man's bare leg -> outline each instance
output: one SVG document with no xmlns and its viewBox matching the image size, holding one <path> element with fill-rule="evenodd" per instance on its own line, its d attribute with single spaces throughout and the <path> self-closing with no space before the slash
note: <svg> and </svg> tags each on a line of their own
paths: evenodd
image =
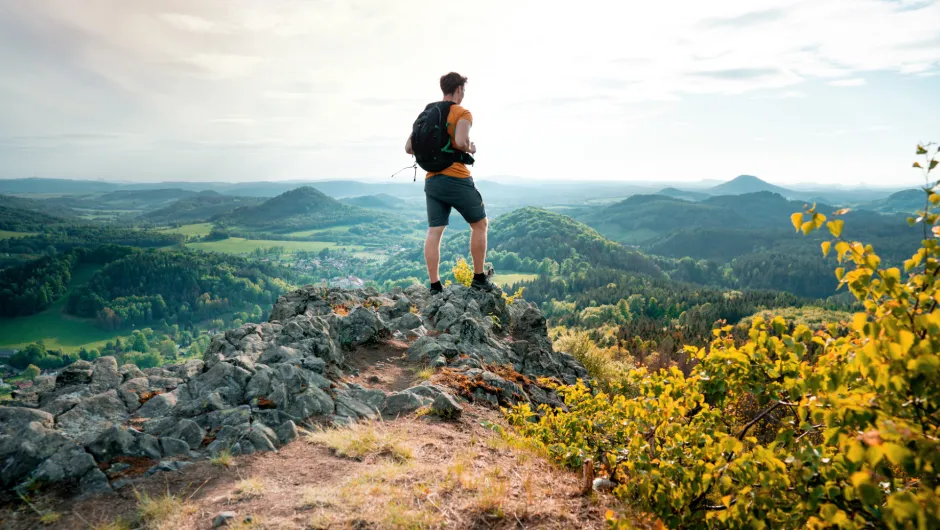
<svg viewBox="0 0 940 530">
<path fill-rule="evenodd" d="M 424 248 L 424 253 L 430 281 L 433 284 L 440 281 L 439 273 L 440 255 L 440 245 L 445 228 L 444 225 L 439 227 L 429 227 Z"/>
<path fill-rule="evenodd" d="M 471 229 L 470 248 L 473 261 L 474 271 L 475 274 L 482 274 L 484 271 L 485 259 L 487 247 L 487 234 L 488 220 L 485 218 L 477 222 L 470 224 Z"/>
</svg>

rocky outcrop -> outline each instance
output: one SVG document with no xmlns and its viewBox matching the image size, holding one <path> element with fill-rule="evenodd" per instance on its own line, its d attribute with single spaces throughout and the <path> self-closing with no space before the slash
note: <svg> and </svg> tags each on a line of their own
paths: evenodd
<svg viewBox="0 0 940 530">
<path fill-rule="evenodd" d="M 458 418 L 468 400 L 495 406 L 526 402 L 562 405 L 543 377 L 570 384 L 588 375 L 572 356 L 553 350 L 539 309 L 520 299 L 509 305 L 502 296 L 452 285 L 435 297 L 419 286 L 383 294 L 370 289 L 351 291 L 308 286 L 280 297 L 268 323 L 244 325 L 216 336 L 201 360 L 144 370 L 131 365 L 119 366 L 112 357 L 76 362 L 0 409 L 0 485 L 5 488 L 71 480 L 83 493 L 105 491 L 129 482 L 120 476 L 129 458 L 138 464 L 150 461 L 151 472 L 178 469 L 187 461 L 227 451 L 236 454 L 271 451 L 297 437 L 297 427 L 314 417 L 340 425 L 364 419 L 393 418 L 423 409 L 446 420 Z M 345 376 L 358 348 L 392 339 L 408 343 L 408 360 L 444 369 L 439 379 L 393 393 L 348 382 Z"/>
</svg>

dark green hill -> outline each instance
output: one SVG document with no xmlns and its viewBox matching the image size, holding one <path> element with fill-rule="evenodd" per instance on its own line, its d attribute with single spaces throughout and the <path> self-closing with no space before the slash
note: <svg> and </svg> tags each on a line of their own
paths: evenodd
<svg viewBox="0 0 940 530">
<path fill-rule="evenodd" d="M 54 217 L 43 213 L 4 206 L 0 204 L 0 230 L 19 232 L 35 232 L 40 231 L 49 226 L 64 222 L 66 221 L 60 218 Z"/>
<path fill-rule="evenodd" d="M 567 216 L 536 207 L 527 207 L 513 211 L 494 220 L 488 235 L 490 249 L 515 252 L 523 258 L 531 258 L 538 261 L 547 258 L 560 262 L 569 257 L 582 259 L 596 266 L 617 268 L 656 275 L 660 270 L 643 255 L 608 239 L 592 228 Z"/>
<path fill-rule="evenodd" d="M 655 194 L 676 198 L 688 200 L 700 201 L 708 198 L 710 195 L 706 193 L 695 191 L 682 190 L 674 187 L 666 187 Z"/>
<path fill-rule="evenodd" d="M 685 233 L 690 230 L 759 229 L 771 228 L 784 229 L 790 227 L 789 218 L 792 213 L 803 210 L 806 202 L 790 200 L 774 192 L 763 191 L 747 194 L 715 196 L 699 201 L 693 201 L 659 195 L 637 195 L 603 209 L 584 215 L 582 220 L 609 238 L 628 244 L 648 244 L 663 237 Z M 830 213 L 836 208 L 818 203 L 819 212 Z"/>
<path fill-rule="evenodd" d="M 742 220 L 722 206 L 658 195 L 636 195 L 615 204 L 589 213 L 579 219 L 597 230 L 608 238 L 627 244 L 640 244 L 657 238 L 664 234 L 694 226 L 706 228 L 725 226 L 729 223 L 739 222 Z"/>
<path fill-rule="evenodd" d="M 0 207 L 3 207 L 43 214 L 50 217 L 61 219 L 68 219 L 77 217 L 77 213 L 66 207 L 54 204 L 46 200 L 25 198 L 21 197 L 0 194 Z"/>
<path fill-rule="evenodd" d="M 911 214 L 924 209 L 926 196 L 925 192 L 920 189 L 912 189 L 898 192 L 878 201 L 874 201 L 857 206 L 862 209 L 871 210 L 886 213 L 896 213 Z"/>
<path fill-rule="evenodd" d="M 802 201 L 789 200 L 775 192 L 765 191 L 745 194 L 718 196 L 706 199 L 703 203 L 725 209 L 729 212 L 728 216 L 734 216 L 738 219 L 746 220 L 747 227 L 768 227 L 783 228 L 790 227 L 789 217 L 793 212 L 802 211 L 806 203 Z M 818 210 L 828 215 L 836 209 L 830 205 L 817 204 Z"/>
<path fill-rule="evenodd" d="M 342 203 L 363 208 L 371 209 L 394 210 L 399 210 L 403 208 L 402 200 L 396 197 L 386 194 L 377 194 L 351 198 L 341 199 Z"/>
<path fill-rule="evenodd" d="M 228 224 L 254 229 L 275 231 L 292 229 L 315 228 L 376 221 L 382 215 L 359 207 L 344 204 L 309 186 L 305 186 L 284 193 L 255 206 L 241 207 L 218 219 Z"/>
<path fill-rule="evenodd" d="M 240 207 L 253 206 L 259 205 L 264 199 L 249 197 L 241 197 L 222 195 L 212 191 L 204 191 L 189 197 L 181 199 L 167 206 L 154 211 L 143 214 L 138 218 L 144 221 L 155 224 L 189 223 L 208 220 L 228 214 Z"/>
<path fill-rule="evenodd" d="M 588 269 L 595 267 L 604 267 L 661 278 L 665 276 L 651 259 L 639 252 L 607 239 L 590 227 L 567 216 L 539 208 L 525 207 L 496 218 L 491 222 L 488 235 L 488 262 L 514 262 L 523 264 L 522 271 L 534 272 L 541 262 L 553 263 L 565 270 Z M 427 277 L 422 246 L 415 246 L 390 258 L 375 275 L 379 282 L 409 278 L 425 281 Z M 446 277 L 456 258 L 469 256 L 469 230 L 448 234 L 442 246 L 441 274 Z M 510 267 L 518 273 L 519 267 Z"/>
</svg>

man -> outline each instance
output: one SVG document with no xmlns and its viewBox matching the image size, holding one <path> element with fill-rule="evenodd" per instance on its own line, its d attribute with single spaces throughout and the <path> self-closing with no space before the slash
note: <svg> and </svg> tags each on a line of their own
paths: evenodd
<svg viewBox="0 0 940 530">
<path fill-rule="evenodd" d="M 440 245 L 452 208 L 457 210 L 471 227 L 470 249 L 475 273 L 470 288 L 491 292 L 497 287 L 489 281 L 484 271 L 484 266 L 487 243 L 487 219 L 482 196 L 476 188 L 467 165 L 459 161 L 455 161 L 443 170 L 427 173 L 425 181 L 426 202 L 429 227 L 424 249 L 432 294 L 440 294 L 443 290 L 439 275 Z M 443 100 L 449 108 L 446 123 L 450 144 L 456 152 L 456 160 L 473 160 L 465 154 L 476 154 L 476 147 L 469 137 L 469 132 L 472 125 L 472 114 L 461 105 L 465 95 L 467 78 L 452 71 L 440 78 L 440 87 L 443 93 Z M 405 147 L 406 153 L 415 155 L 410 135 Z"/>
</svg>

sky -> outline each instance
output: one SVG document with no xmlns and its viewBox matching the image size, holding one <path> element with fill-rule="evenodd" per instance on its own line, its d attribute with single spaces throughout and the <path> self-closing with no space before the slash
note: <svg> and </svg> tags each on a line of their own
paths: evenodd
<svg viewBox="0 0 940 530">
<path fill-rule="evenodd" d="M 700 0 L 645 2 L 580 1 L 282 0 L 0 0 L 0 173 L 0 178 L 48 177 L 140 181 L 231 181 L 343 179 L 389 181 L 392 173 L 413 162 L 403 149 L 414 119 L 428 102 L 440 99 L 439 77 L 452 70 L 469 77 L 464 104 L 474 115 L 471 138 L 478 147 L 473 176 L 507 181 L 550 179 L 669 181 L 727 180 L 748 173 L 778 184 L 915 185 L 924 181 L 911 166 L 918 141 L 940 141 L 940 0 Z M 410 170 L 395 178 L 411 181 Z"/>
</svg>

